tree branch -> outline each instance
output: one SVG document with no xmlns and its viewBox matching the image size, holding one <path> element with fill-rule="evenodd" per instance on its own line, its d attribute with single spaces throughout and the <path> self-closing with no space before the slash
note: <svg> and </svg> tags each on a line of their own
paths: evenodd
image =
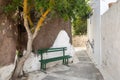
<svg viewBox="0 0 120 80">
<path fill-rule="evenodd" d="M 50 9 L 50 8 L 46 10 L 40 18 L 35 29 L 35 31 L 33 35 L 33 40 L 35 38 L 43 23 L 46 17 L 51 10 Z"/>
<path fill-rule="evenodd" d="M 28 39 L 31 35 L 32 37 L 32 34 L 29 27 L 27 18 L 28 10 L 27 11 L 28 7 L 28 3 L 27 5 L 28 1 L 29 0 L 24 0 L 23 5 L 23 14 L 24 12 L 23 16 L 24 20 L 24 25 L 28 35 Z"/>
<path fill-rule="evenodd" d="M 33 27 L 33 23 L 30 17 L 30 15 L 28 15 L 27 18 L 30 24 L 30 27 Z"/>
</svg>

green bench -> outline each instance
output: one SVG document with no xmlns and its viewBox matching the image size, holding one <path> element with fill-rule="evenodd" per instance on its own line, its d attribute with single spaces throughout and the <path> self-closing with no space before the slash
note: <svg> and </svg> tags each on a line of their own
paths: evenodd
<svg viewBox="0 0 120 80">
<path fill-rule="evenodd" d="M 69 55 L 65 55 L 65 50 L 67 50 L 67 48 L 65 47 L 61 47 L 57 48 L 52 48 L 40 49 L 38 50 L 38 54 L 42 55 L 41 56 L 41 60 L 38 61 L 41 62 L 41 70 L 44 71 L 46 70 L 46 64 L 50 62 L 59 61 L 57 60 L 62 60 L 63 65 L 68 65 L 68 59 L 72 57 Z M 57 57 L 50 58 L 46 59 L 43 58 L 44 54 L 44 53 L 48 53 L 47 54 L 52 52 L 56 53 L 54 52 L 57 52 L 60 51 L 62 52 L 62 55 Z"/>
</svg>

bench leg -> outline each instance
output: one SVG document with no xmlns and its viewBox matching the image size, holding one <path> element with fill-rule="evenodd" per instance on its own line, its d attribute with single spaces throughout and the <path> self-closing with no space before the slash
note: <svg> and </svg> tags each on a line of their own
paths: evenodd
<svg viewBox="0 0 120 80">
<path fill-rule="evenodd" d="M 65 59 L 63 59 L 63 66 L 65 63 Z"/>
<path fill-rule="evenodd" d="M 63 61 L 63 65 L 66 65 L 66 58 L 64 58 Z"/>
<path fill-rule="evenodd" d="M 43 63 L 41 63 L 41 68 L 39 69 L 43 69 Z"/>
<path fill-rule="evenodd" d="M 46 63 L 41 63 L 41 71 L 45 73 L 46 73 Z"/>
<path fill-rule="evenodd" d="M 63 61 L 63 65 L 66 65 L 67 63 L 67 58 L 64 58 Z"/>
<path fill-rule="evenodd" d="M 41 69 L 46 70 L 46 64 L 45 63 L 41 63 Z"/>
<path fill-rule="evenodd" d="M 68 62 L 69 62 L 69 58 L 65 58 L 65 63 L 63 64 L 69 67 Z"/>
<path fill-rule="evenodd" d="M 68 57 L 67 59 L 67 66 L 68 64 Z"/>
<path fill-rule="evenodd" d="M 65 57 L 65 65 L 67 65 L 67 59 Z"/>
<path fill-rule="evenodd" d="M 44 70 L 46 70 L 46 63 L 44 63 Z"/>
</svg>

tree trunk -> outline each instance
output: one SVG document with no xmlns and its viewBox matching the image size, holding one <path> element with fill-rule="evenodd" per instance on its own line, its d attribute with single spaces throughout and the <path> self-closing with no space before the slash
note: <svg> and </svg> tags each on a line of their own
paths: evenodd
<svg viewBox="0 0 120 80">
<path fill-rule="evenodd" d="M 16 67 L 13 74 L 11 79 L 13 80 L 17 80 L 18 76 L 19 78 L 20 73 L 23 68 L 24 63 L 29 56 L 32 50 L 32 45 L 33 41 L 32 36 L 29 36 L 28 39 L 27 47 L 27 51 L 25 53 L 22 58 L 19 58 L 21 59 L 17 62 Z"/>
<path fill-rule="evenodd" d="M 29 56 L 32 51 L 32 45 L 33 41 L 37 35 L 39 30 L 41 29 L 39 28 L 43 25 L 42 24 L 44 21 L 47 15 L 51 10 L 48 8 L 40 18 L 37 25 L 34 33 L 32 35 L 32 33 L 29 27 L 28 20 L 28 16 L 27 18 L 28 14 L 27 16 L 28 12 L 27 13 L 28 9 L 27 11 L 28 7 L 28 0 L 24 0 L 23 5 L 23 10 L 24 14 L 23 15 L 24 21 L 24 25 L 28 35 L 27 51 L 26 52 L 24 56 L 23 54 L 23 56 L 16 65 L 16 67 L 12 76 L 12 80 L 17 80 L 18 77 L 20 73 L 23 68 L 24 63 Z"/>
</svg>

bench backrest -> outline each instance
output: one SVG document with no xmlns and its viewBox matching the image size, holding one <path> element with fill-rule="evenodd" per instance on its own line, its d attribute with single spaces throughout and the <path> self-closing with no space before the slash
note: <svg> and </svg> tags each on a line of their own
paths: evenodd
<svg viewBox="0 0 120 80">
<path fill-rule="evenodd" d="M 67 47 L 61 47 L 57 48 L 52 48 L 40 49 L 38 50 L 38 54 L 41 54 L 51 52 L 63 51 L 67 50 Z"/>
</svg>

